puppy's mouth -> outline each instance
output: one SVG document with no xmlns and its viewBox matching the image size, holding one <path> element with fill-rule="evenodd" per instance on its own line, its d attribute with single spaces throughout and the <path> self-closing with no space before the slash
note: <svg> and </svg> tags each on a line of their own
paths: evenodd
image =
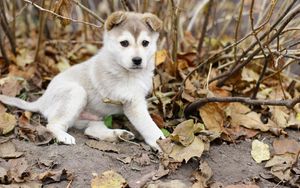
<svg viewBox="0 0 300 188">
<path fill-rule="evenodd" d="M 135 70 L 139 70 L 143 68 L 140 66 L 133 66 L 129 69 Z"/>
</svg>

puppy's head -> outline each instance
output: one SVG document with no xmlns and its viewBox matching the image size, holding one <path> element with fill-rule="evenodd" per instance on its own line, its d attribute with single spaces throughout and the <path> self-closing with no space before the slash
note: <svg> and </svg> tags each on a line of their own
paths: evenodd
<svg viewBox="0 0 300 188">
<path fill-rule="evenodd" d="M 130 71 L 137 71 L 146 68 L 153 58 L 157 47 L 157 40 L 160 34 L 158 33 L 162 26 L 162 21 L 156 16 L 150 13 L 143 13 L 145 14 L 117 11 L 119 12 L 115 12 L 108 17 L 105 23 L 104 47 L 115 59 L 118 64 L 124 68 Z"/>
</svg>

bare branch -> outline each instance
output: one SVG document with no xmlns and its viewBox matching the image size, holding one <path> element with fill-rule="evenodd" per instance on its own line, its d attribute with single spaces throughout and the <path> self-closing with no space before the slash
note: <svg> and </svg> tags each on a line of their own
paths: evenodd
<svg viewBox="0 0 300 188">
<path fill-rule="evenodd" d="M 300 103 L 300 97 L 294 98 L 295 99 L 279 100 L 265 100 L 253 99 L 242 97 L 210 97 L 208 98 L 202 98 L 190 104 L 185 108 L 184 113 L 187 118 L 191 113 L 192 113 L 199 109 L 202 106 L 208 103 L 215 102 L 236 102 L 243 103 L 249 105 L 261 105 L 280 106 L 284 106 L 291 109 L 292 108 L 297 104 Z"/>
<path fill-rule="evenodd" d="M 105 21 L 95 13 L 82 4 L 78 1 L 76 0 L 71 0 L 76 4 L 82 9 L 88 13 L 92 16 L 97 20 L 101 22 L 103 25 Z"/>
<path fill-rule="evenodd" d="M 35 7 L 41 11 L 43 11 L 51 14 L 59 18 L 71 21 L 75 23 L 85 24 L 91 26 L 98 28 L 102 28 L 103 26 L 104 25 L 100 25 L 100 26 L 95 24 L 82 21 L 78 20 L 77 20 L 63 16 L 56 13 L 50 10 L 45 9 L 29 0 L 22 0 L 25 2 L 30 4 Z"/>
</svg>

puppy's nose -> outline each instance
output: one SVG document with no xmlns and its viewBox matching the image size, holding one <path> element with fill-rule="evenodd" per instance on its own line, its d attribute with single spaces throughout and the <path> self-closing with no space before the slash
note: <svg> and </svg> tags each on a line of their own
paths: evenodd
<svg viewBox="0 0 300 188">
<path fill-rule="evenodd" d="M 140 65 L 142 62 L 142 58 L 138 57 L 134 57 L 133 59 L 132 57 L 132 61 L 134 65 Z"/>
</svg>

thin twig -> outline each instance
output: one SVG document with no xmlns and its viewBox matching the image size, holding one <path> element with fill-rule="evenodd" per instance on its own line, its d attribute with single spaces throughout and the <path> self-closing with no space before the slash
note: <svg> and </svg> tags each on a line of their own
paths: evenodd
<svg viewBox="0 0 300 188">
<path fill-rule="evenodd" d="M 10 62 L 7 56 L 5 49 L 3 45 L 2 38 L 2 33 L 3 33 L 0 27 L 0 48 L 3 59 L 4 57 L 4 61 L 7 67 L 7 64 L 8 66 Z M 2 71 L 1 69 L 0 74 L 1 76 Z"/>
<path fill-rule="evenodd" d="M 71 0 L 76 4 L 83 10 L 88 13 L 92 16 L 97 20 L 101 22 L 103 25 L 105 21 L 95 13 L 91 10 L 82 4 L 78 1 L 76 0 Z"/>
<path fill-rule="evenodd" d="M 14 36 L 12 31 L 10 27 L 9 26 L 6 16 L 5 10 L 4 1 L 0 1 L 0 23 L 2 27 L 4 32 L 8 38 L 9 41 L 13 52 L 16 56 L 16 45 Z"/>
<path fill-rule="evenodd" d="M 204 13 L 205 13 L 204 18 L 204 23 L 203 21 L 201 36 L 200 36 L 197 48 L 197 62 L 200 62 L 201 53 L 203 44 L 207 29 L 208 22 L 211 10 L 212 4 L 213 4 L 213 0 L 209 0 L 209 2 L 207 4 L 207 8 Z"/>
<path fill-rule="evenodd" d="M 41 13 L 40 11 L 39 20 L 39 29 L 37 45 L 35 53 L 34 61 L 37 61 L 40 53 L 40 48 L 42 44 L 43 40 L 44 30 L 46 22 L 47 13 L 42 11 Z M 42 0 L 42 2 L 41 6 L 43 7 L 47 6 L 45 4 L 45 0 Z M 48 6 L 51 7 L 51 6 L 52 5 Z"/>
<path fill-rule="evenodd" d="M 267 100 L 253 99 L 242 97 L 210 97 L 208 98 L 202 98 L 190 104 L 185 108 L 184 113 L 186 117 L 187 117 L 193 112 L 197 110 L 202 106 L 208 103 L 215 102 L 236 102 L 243 103 L 249 105 L 261 105 L 280 106 L 284 106 L 290 109 L 294 107 L 296 104 L 300 103 L 300 97 L 298 97 L 293 99 L 281 100 Z"/>
<path fill-rule="evenodd" d="M 58 14 L 50 10 L 45 9 L 29 0 L 22 0 L 25 2 L 30 4 L 35 7 L 41 11 L 43 11 L 51 14 L 59 18 L 71 21 L 75 23 L 85 24 L 91 26 L 98 28 L 102 28 L 103 26 L 104 25 L 100 25 L 100 26 L 95 24 L 82 21 L 66 17 Z"/>
<path fill-rule="evenodd" d="M 242 16 L 244 4 L 244 0 L 241 0 L 241 2 L 239 14 L 235 30 L 235 38 L 234 36 L 235 40 L 235 43 L 237 43 L 239 28 Z M 237 55 L 236 57 L 237 53 L 237 46 L 234 46 L 234 58 L 236 62 L 237 60 Z"/>
<path fill-rule="evenodd" d="M 122 5 L 126 10 L 127 11 L 134 11 L 134 9 L 130 2 L 127 0 L 121 0 Z"/>
<path fill-rule="evenodd" d="M 254 28 L 254 21 L 253 12 L 255 1 L 256 0 L 252 0 L 251 2 L 250 11 L 249 15 L 250 17 L 251 28 L 254 36 L 257 42 L 258 43 L 263 55 L 265 59 L 264 60 L 264 65 L 258 80 L 257 79 L 256 85 L 255 87 L 251 98 L 254 99 L 255 99 L 259 90 L 260 84 L 266 72 L 269 60 L 270 60 L 266 54 L 262 45 L 259 39 L 258 38 L 257 33 Z M 271 52 L 270 53 L 271 55 Z"/>
</svg>

